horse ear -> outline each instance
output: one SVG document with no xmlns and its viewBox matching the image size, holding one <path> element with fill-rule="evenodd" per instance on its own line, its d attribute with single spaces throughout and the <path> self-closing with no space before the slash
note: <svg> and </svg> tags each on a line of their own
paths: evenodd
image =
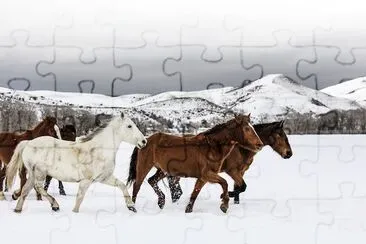
<svg viewBox="0 0 366 244">
<path fill-rule="evenodd" d="M 122 111 L 121 113 L 121 117 L 123 120 L 124 116 L 124 113 Z"/>
<path fill-rule="evenodd" d="M 283 120 L 279 122 L 278 126 L 279 128 L 283 128 L 284 122 L 284 120 Z"/>
</svg>

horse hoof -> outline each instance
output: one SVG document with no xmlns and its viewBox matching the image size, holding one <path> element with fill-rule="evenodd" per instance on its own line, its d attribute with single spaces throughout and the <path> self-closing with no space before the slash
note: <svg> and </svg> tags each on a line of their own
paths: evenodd
<svg viewBox="0 0 366 244">
<path fill-rule="evenodd" d="M 223 205 L 221 205 L 220 208 L 224 213 L 226 213 L 228 209 L 228 207 Z"/>
<path fill-rule="evenodd" d="M 130 206 L 127 208 L 131 211 L 136 213 L 137 211 L 135 207 L 134 206 Z"/>
<path fill-rule="evenodd" d="M 163 209 L 165 205 L 165 199 L 161 199 L 163 200 L 158 200 L 158 205 L 160 209 Z"/>
<path fill-rule="evenodd" d="M 42 201 L 42 197 L 37 197 L 37 201 Z"/>
<path fill-rule="evenodd" d="M 12 194 L 12 199 L 14 200 L 16 200 L 20 197 L 15 195 L 16 194 Z"/>
<path fill-rule="evenodd" d="M 59 211 L 59 207 L 52 207 L 52 210 L 55 211 Z"/>
<path fill-rule="evenodd" d="M 14 209 L 14 212 L 17 213 L 21 213 L 23 211 L 20 209 Z"/>
<path fill-rule="evenodd" d="M 61 195 L 66 196 L 66 194 L 64 190 L 60 190 L 59 193 Z"/>
<path fill-rule="evenodd" d="M 238 200 L 234 200 L 234 204 L 239 204 L 241 202 Z"/>
<path fill-rule="evenodd" d="M 185 213 L 191 213 L 193 209 L 191 206 L 187 206 L 185 210 Z"/>
</svg>

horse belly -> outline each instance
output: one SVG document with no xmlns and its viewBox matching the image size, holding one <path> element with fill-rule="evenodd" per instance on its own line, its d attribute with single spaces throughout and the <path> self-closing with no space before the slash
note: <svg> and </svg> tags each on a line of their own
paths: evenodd
<svg viewBox="0 0 366 244">
<path fill-rule="evenodd" d="M 194 155 L 197 155 L 197 152 L 192 152 L 188 145 L 186 148 L 182 147 L 175 147 L 171 149 L 165 148 L 159 151 L 160 156 L 158 157 L 158 161 L 159 167 L 169 174 L 173 176 L 188 177 L 196 177 L 196 178 L 200 176 L 200 171 L 198 167 L 197 160 Z"/>
<path fill-rule="evenodd" d="M 63 163 L 54 167 L 49 167 L 47 170 L 47 174 L 58 180 L 66 182 L 77 182 L 81 180 L 83 178 L 81 172 L 80 174 L 80 170 L 76 168 L 72 165 L 67 163 Z"/>
</svg>

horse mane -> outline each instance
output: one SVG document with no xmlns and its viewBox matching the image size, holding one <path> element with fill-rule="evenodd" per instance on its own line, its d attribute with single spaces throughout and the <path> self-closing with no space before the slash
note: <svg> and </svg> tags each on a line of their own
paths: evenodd
<svg viewBox="0 0 366 244">
<path fill-rule="evenodd" d="M 113 118 L 112 116 L 111 118 L 107 119 L 107 122 L 97 127 L 88 134 L 84 136 L 80 137 L 79 137 L 78 141 L 81 142 L 86 142 L 91 140 L 97 135 L 104 129 L 109 125 Z"/>
<path fill-rule="evenodd" d="M 252 126 L 255 128 L 256 132 L 257 130 L 261 130 L 271 128 L 275 128 L 278 123 L 280 123 L 280 121 L 275 122 L 268 123 L 256 124 Z"/>
<path fill-rule="evenodd" d="M 206 136 L 216 133 L 221 130 L 225 128 L 229 122 L 231 122 L 231 120 L 229 121 L 221 124 L 219 124 L 215 126 L 210 129 L 207 130 L 203 132 L 198 134 L 198 135 L 202 135 Z"/>
</svg>

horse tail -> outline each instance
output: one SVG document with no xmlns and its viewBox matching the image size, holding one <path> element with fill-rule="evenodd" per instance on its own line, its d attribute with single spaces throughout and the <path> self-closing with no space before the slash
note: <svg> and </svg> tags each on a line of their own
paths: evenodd
<svg viewBox="0 0 366 244">
<path fill-rule="evenodd" d="M 18 170 L 20 170 L 23 166 L 24 163 L 22 157 L 22 153 L 24 149 L 28 142 L 29 141 L 25 140 L 19 143 L 15 149 L 12 157 L 7 167 L 6 174 L 6 179 L 7 177 L 6 183 L 8 189 L 11 189 L 12 185 L 13 187 L 15 177 Z"/>
<path fill-rule="evenodd" d="M 135 147 L 131 156 L 130 163 L 129 173 L 127 181 L 127 184 L 128 186 L 134 182 L 136 178 L 136 165 L 138 152 L 138 148 L 136 147 Z"/>
</svg>

